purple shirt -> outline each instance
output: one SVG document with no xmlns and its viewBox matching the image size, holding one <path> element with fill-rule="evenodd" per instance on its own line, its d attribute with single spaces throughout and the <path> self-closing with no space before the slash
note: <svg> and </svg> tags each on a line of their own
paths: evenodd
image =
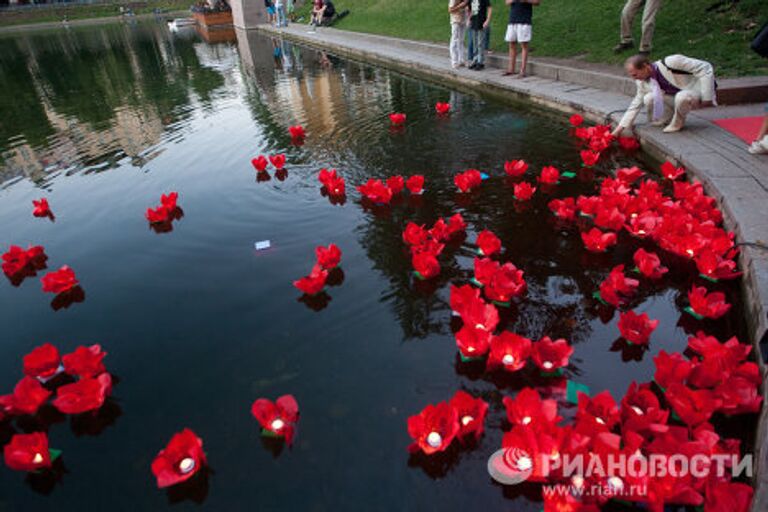
<svg viewBox="0 0 768 512">
<path fill-rule="evenodd" d="M 667 95 L 674 95 L 681 91 L 680 89 L 670 83 L 663 75 L 659 70 L 657 65 L 654 62 L 651 66 L 651 74 L 650 78 L 655 79 L 659 85 L 660 89 Z"/>
</svg>

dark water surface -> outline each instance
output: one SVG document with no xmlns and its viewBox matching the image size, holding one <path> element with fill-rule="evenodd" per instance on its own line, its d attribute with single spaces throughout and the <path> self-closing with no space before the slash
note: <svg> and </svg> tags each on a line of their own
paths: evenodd
<svg viewBox="0 0 768 512">
<path fill-rule="evenodd" d="M 35 277 L 14 288 L 6 279 L 0 285 L 0 392 L 10 392 L 21 375 L 21 357 L 35 346 L 51 341 L 65 354 L 81 344 L 100 343 L 109 354 L 104 363 L 120 381 L 99 418 L 64 419 L 50 410 L 12 425 L 30 431 L 48 428 L 51 446 L 62 449 L 65 470 L 56 483 L 0 468 L 0 511 L 162 510 L 180 499 L 174 510 L 541 510 L 541 504 L 524 498 L 527 487 L 506 490 L 492 483 L 485 469 L 487 457 L 500 446 L 505 416 L 501 398 L 529 383 L 529 372 L 498 383 L 459 362 L 450 325 L 448 286 L 471 278 L 473 255 L 467 247 L 450 250 L 436 284 L 414 283 L 401 232 L 407 220 L 430 223 L 459 211 L 469 223 L 468 240 L 487 227 L 502 237 L 508 259 L 524 270 L 530 291 L 519 306 L 503 314 L 506 327 L 528 337 L 565 336 L 576 346 L 568 376 L 597 390 L 609 389 L 618 400 L 632 380 L 650 381 L 657 351 L 683 351 L 688 333 L 702 327 L 717 337 L 744 333 L 740 307 L 721 321 L 697 324 L 681 312 L 695 274 L 690 266 L 680 266 L 658 285 L 642 284 L 634 308 L 662 321 L 646 354 L 613 351 L 618 315 L 598 307 L 590 296 L 614 264 L 629 263 L 639 243 L 621 234 L 620 245 L 601 257 L 586 252 L 576 229 L 557 227 L 545 204 L 552 198 L 594 192 L 595 183 L 572 181 L 518 209 L 501 171 L 504 160 L 524 157 L 536 174 L 543 164 L 574 170 L 580 161 L 564 117 L 461 93 L 253 34 L 210 45 L 193 31 L 171 35 L 162 24 L 106 26 L 0 39 L 0 251 L 12 244 L 44 244 L 51 269 L 68 263 L 79 275 L 86 301 L 55 312 Z M 427 404 L 449 399 L 460 388 L 491 402 L 485 437 L 476 449 L 455 455 L 439 466 L 409 462 L 406 420 Z M 178 496 L 156 489 L 149 463 L 173 433 L 189 426 L 203 438 L 212 473 L 196 494 Z M 302 411 L 294 448 L 275 453 L 264 445 L 249 410 L 253 399 L 294 393 Z M 343 249 L 343 284 L 327 289 L 331 300 L 318 312 L 301 302 L 291 282 L 311 270 L 315 246 L 332 242 Z M 369 178 L 425 173 L 427 191 L 419 203 L 406 200 L 385 209 L 364 209 L 354 188 Z M 169 190 L 178 190 L 185 215 L 169 233 L 159 235 L 149 229 L 143 212 Z M 347 180 L 348 201 L 335 206 L 320 195 L 316 172 L 322 167 L 336 167 Z M 287 177 L 258 183 L 249 161 L 255 155 L 281 152 L 288 156 Z M 457 199 L 452 176 L 471 166 L 492 174 L 479 193 Z M 654 169 L 659 163 L 613 150 L 597 166 L 598 175 L 627 164 Z M 56 221 L 33 218 L 31 200 L 48 196 Z M 291 146 L 286 127 L 303 123 L 309 136 L 304 147 Z M 406 131 L 392 134 L 385 115 L 397 110 L 408 114 Z M 448 119 L 435 117 L 434 102 L 450 100 L 455 111 Z M 274 247 L 267 252 L 254 252 L 254 242 L 269 239 Z M 11 425 L 0 426 L 0 443 L 10 439 Z M 731 301 L 738 302 L 737 287 L 725 287 Z"/>
</svg>

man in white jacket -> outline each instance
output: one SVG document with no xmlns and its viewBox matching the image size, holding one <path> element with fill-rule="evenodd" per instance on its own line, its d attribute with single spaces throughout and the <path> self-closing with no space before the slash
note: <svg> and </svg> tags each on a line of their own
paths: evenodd
<svg viewBox="0 0 768 512">
<path fill-rule="evenodd" d="M 643 107 L 648 108 L 648 118 L 654 126 L 666 125 L 663 131 L 667 133 L 676 132 L 683 128 L 687 115 L 691 110 L 716 105 L 716 85 L 713 68 L 710 63 L 677 54 L 666 57 L 658 61 L 652 62 L 644 55 L 636 55 L 626 60 L 625 69 L 630 77 L 634 78 L 636 82 L 637 92 L 617 127 L 612 131 L 615 136 L 632 127 L 638 114 Z"/>
</svg>

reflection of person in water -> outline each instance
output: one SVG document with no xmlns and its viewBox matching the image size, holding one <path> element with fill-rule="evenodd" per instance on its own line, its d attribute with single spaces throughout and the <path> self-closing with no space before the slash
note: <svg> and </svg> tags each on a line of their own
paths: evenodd
<svg viewBox="0 0 768 512">
<path fill-rule="evenodd" d="M 320 66 L 324 68 L 328 68 L 331 67 L 331 62 L 327 54 L 323 51 L 319 51 L 318 54 Z"/>
<path fill-rule="evenodd" d="M 276 38 L 272 38 L 273 50 L 273 57 L 275 62 L 275 66 L 279 69 L 282 69 L 282 49 L 280 44 Z"/>
</svg>

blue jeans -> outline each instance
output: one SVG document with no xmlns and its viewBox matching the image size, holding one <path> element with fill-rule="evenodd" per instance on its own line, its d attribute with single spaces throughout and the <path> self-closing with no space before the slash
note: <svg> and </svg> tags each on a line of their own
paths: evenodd
<svg viewBox="0 0 768 512">
<path fill-rule="evenodd" d="M 470 29 L 469 32 L 468 60 L 476 64 L 484 64 L 484 56 L 485 50 L 484 46 L 485 42 L 485 31 L 481 29 L 480 30 Z"/>
<path fill-rule="evenodd" d="M 277 15 L 277 27 L 287 26 L 286 14 L 284 6 L 281 5 L 276 7 Z"/>
<path fill-rule="evenodd" d="M 471 62 L 475 57 L 475 44 L 472 36 L 471 35 L 472 31 L 471 29 L 467 31 L 468 37 L 467 46 L 468 52 L 468 56 L 467 60 Z M 489 24 L 482 32 L 484 33 L 484 41 L 480 46 L 487 50 L 489 49 L 491 28 Z"/>
</svg>

